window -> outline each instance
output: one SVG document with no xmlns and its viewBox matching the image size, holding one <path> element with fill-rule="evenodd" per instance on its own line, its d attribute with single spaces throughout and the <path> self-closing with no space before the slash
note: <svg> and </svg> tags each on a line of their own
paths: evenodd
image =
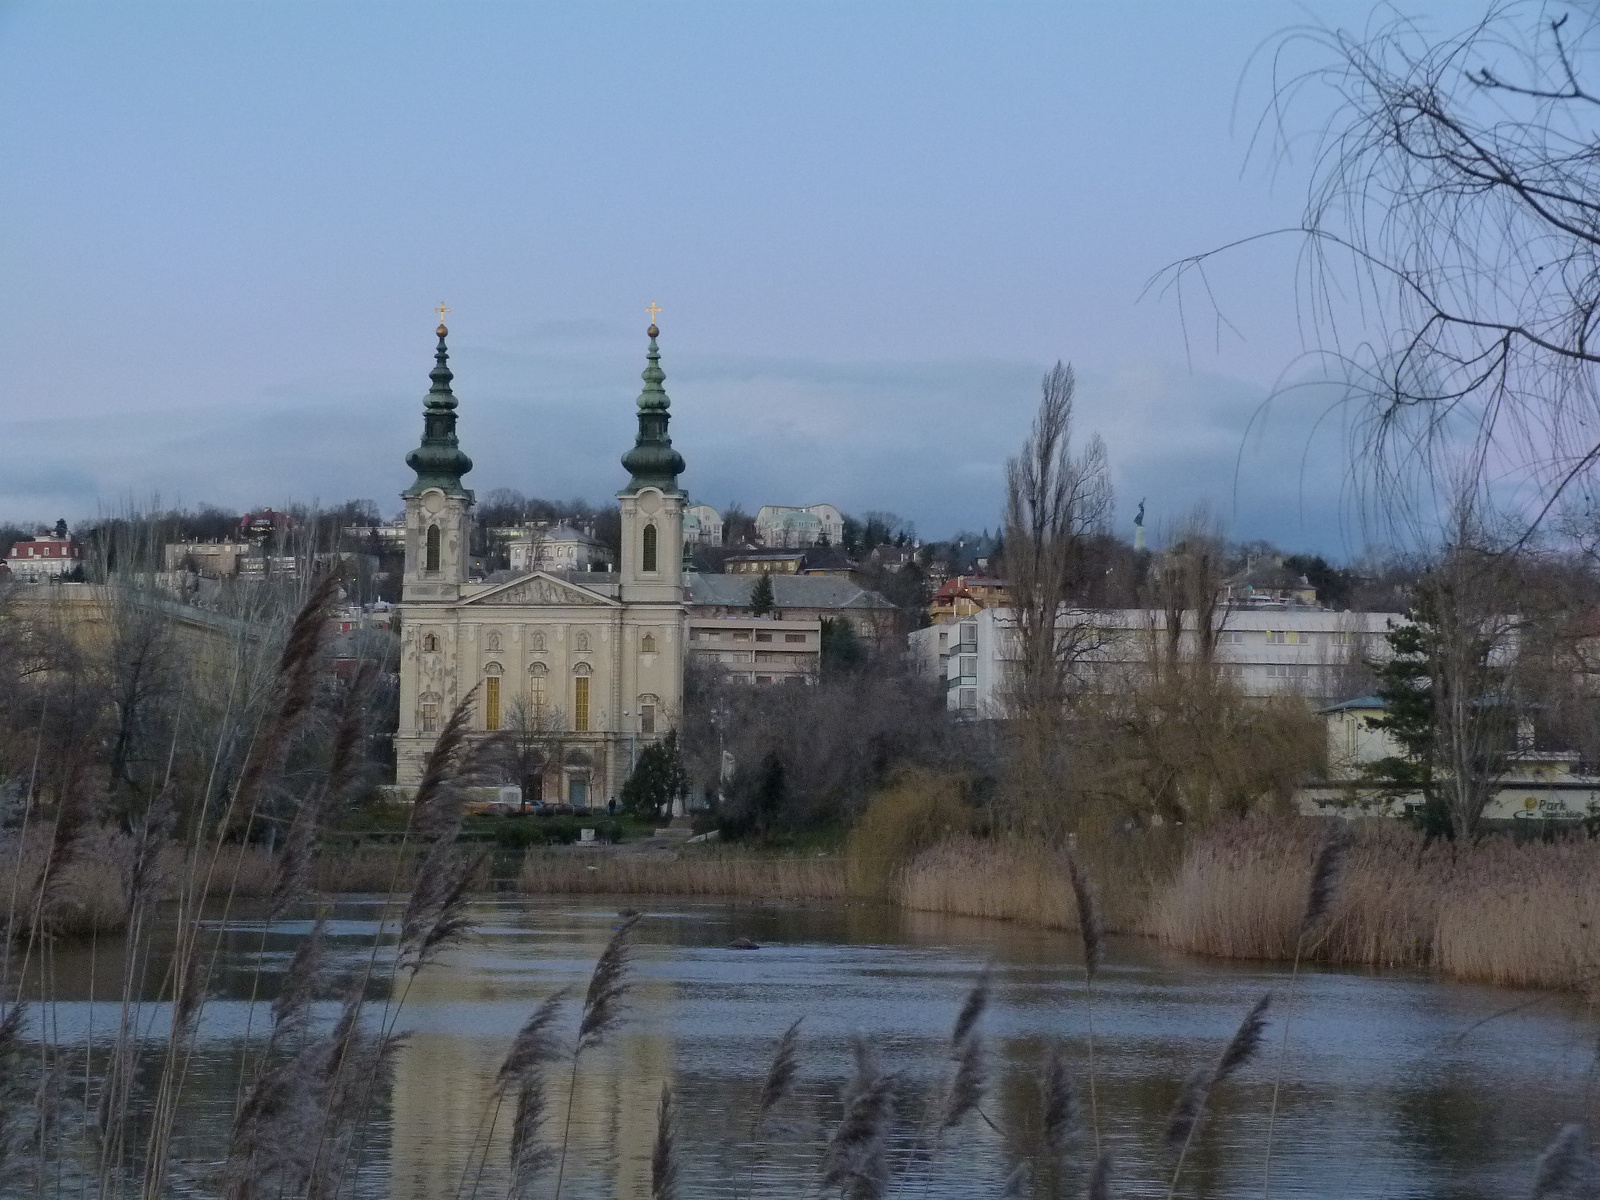
<svg viewBox="0 0 1600 1200">
<path fill-rule="evenodd" d="M 655 731 L 655 720 L 656 708 L 653 703 L 641 703 L 639 710 L 639 729 L 641 733 L 652 735 Z"/>
<path fill-rule="evenodd" d="M 642 637 L 640 643 L 640 651 L 643 653 L 656 653 L 656 640 L 653 634 L 649 633 L 645 633 Z"/>
<path fill-rule="evenodd" d="M 439 527 L 435 524 L 429 526 L 426 536 L 425 563 L 425 572 L 437 572 L 441 569 L 440 565 L 441 553 L 441 537 Z"/>
<path fill-rule="evenodd" d="M 755 678 L 755 682 L 759 684 L 769 684 L 773 682 L 772 676 L 758 675 Z"/>
<path fill-rule="evenodd" d="M 544 632 L 535 631 L 530 634 L 529 639 L 529 650 L 535 652 L 544 652 L 546 649 L 546 642 Z"/>
<path fill-rule="evenodd" d="M 421 704 L 421 715 L 420 719 L 421 731 L 425 733 L 433 733 L 438 731 L 439 707 L 437 703 L 425 702 Z"/>
<path fill-rule="evenodd" d="M 486 635 L 485 642 L 485 649 L 489 651 L 497 652 L 501 650 L 501 634 L 497 631 L 491 631 Z"/>
<path fill-rule="evenodd" d="M 939 633 L 939 639 L 938 643 L 940 651 L 947 649 L 949 640 L 949 633 L 946 631 Z"/>
<path fill-rule="evenodd" d="M 657 571 L 657 548 L 658 536 L 656 527 L 652 524 L 647 524 L 643 530 L 642 543 L 641 570 L 648 573 Z"/>
<path fill-rule="evenodd" d="M 497 676 L 492 676 L 485 679 L 484 706 L 484 728 L 489 731 L 499 731 L 501 716 L 501 679 Z"/>
<path fill-rule="evenodd" d="M 751 641 L 751 632 L 747 630 L 734 630 L 730 635 L 733 640 L 740 641 Z"/>
<path fill-rule="evenodd" d="M 963 624 L 960 628 L 960 642 L 963 647 L 969 647 L 976 646 L 977 640 L 977 629 L 975 624 Z"/>
<path fill-rule="evenodd" d="M 547 704 L 547 685 L 548 667 L 543 662 L 536 662 L 529 665 L 529 679 L 528 696 L 529 700 L 536 708 L 541 709 Z"/>
<path fill-rule="evenodd" d="M 422 650 L 425 652 L 435 652 L 439 649 L 437 636 L 431 632 L 423 635 L 422 640 Z"/>
<path fill-rule="evenodd" d="M 806 635 L 802 633 L 798 634 L 791 633 L 785 635 L 785 642 L 791 644 L 805 644 L 807 640 Z"/>
<path fill-rule="evenodd" d="M 773 639 L 773 635 L 770 633 L 757 633 L 755 636 L 755 642 L 765 642 L 770 643 Z"/>
<path fill-rule="evenodd" d="M 580 632 L 575 636 L 574 649 L 578 652 L 588 652 L 590 649 L 590 639 L 587 632 Z"/>
<path fill-rule="evenodd" d="M 960 688 L 958 698 L 959 708 L 964 711 L 976 711 L 976 700 L 977 694 L 975 688 Z"/>
<path fill-rule="evenodd" d="M 977 656 L 961 656 L 959 660 L 960 677 L 967 679 L 975 679 L 977 675 Z"/>
<path fill-rule="evenodd" d="M 786 661 L 788 656 L 780 652 L 772 651 L 757 651 L 754 656 L 755 661 L 759 663 L 780 663 Z"/>
<path fill-rule="evenodd" d="M 587 732 L 589 728 L 590 714 L 590 679 L 586 676 L 579 676 L 574 679 L 574 692 L 573 729 L 578 732 Z"/>
</svg>

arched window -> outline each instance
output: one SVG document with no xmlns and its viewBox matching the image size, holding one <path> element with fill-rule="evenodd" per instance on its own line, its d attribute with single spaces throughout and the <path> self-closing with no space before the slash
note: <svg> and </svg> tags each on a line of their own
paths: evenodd
<svg viewBox="0 0 1600 1200">
<path fill-rule="evenodd" d="M 656 645 L 656 639 L 652 633 L 645 633 L 640 640 L 640 651 L 643 653 L 655 653 L 657 648 Z"/>
<path fill-rule="evenodd" d="M 544 652 L 546 649 L 546 640 L 543 632 L 536 631 L 529 634 L 529 650 L 533 652 Z"/>
<path fill-rule="evenodd" d="M 435 652 L 439 649 L 438 639 L 435 634 L 430 632 L 423 635 L 422 640 L 422 650 L 425 652 Z"/>
<path fill-rule="evenodd" d="M 503 671 L 499 663 L 488 663 L 484 669 L 484 729 L 491 731 L 498 731 L 501 725 L 501 678 Z"/>
<path fill-rule="evenodd" d="M 529 677 L 528 698 L 530 703 L 537 709 L 543 709 L 548 701 L 547 681 L 548 667 L 542 662 L 533 662 L 528 669 Z"/>
<path fill-rule="evenodd" d="M 588 652 L 590 649 L 590 640 L 587 632 L 578 632 L 575 637 L 574 648 L 576 652 Z"/>
<path fill-rule="evenodd" d="M 587 732 L 590 727 L 590 669 L 588 664 L 579 663 L 574 669 L 573 692 L 573 729 L 578 732 Z"/>
<path fill-rule="evenodd" d="M 641 570 L 648 573 L 657 571 L 657 554 L 658 534 L 655 524 L 647 524 L 643 530 L 642 543 Z"/>
<path fill-rule="evenodd" d="M 659 703 L 658 696 L 647 693 L 639 695 L 638 702 L 638 732 L 642 734 L 654 734 L 656 730 L 656 716 Z"/>
<path fill-rule="evenodd" d="M 438 526 L 434 524 L 429 526 L 426 536 L 425 563 L 425 572 L 437 572 L 441 569 L 440 565 L 441 557 L 441 534 Z"/>
</svg>

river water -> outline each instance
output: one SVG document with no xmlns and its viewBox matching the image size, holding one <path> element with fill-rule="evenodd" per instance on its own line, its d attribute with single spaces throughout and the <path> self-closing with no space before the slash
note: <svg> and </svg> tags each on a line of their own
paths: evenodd
<svg viewBox="0 0 1600 1200">
<path fill-rule="evenodd" d="M 1086 1084 L 1091 1014 L 1075 936 L 855 905 L 760 906 L 629 900 L 643 908 L 626 1023 L 610 1043 L 584 1057 L 573 1093 L 564 1196 L 647 1198 L 656 1103 L 664 1080 L 677 1091 L 681 1197 L 816 1196 L 817 1169 L 858 1035 L 898 1077 L 890 1195 L 922 1200 L 998 1195 L 1011 1169 L 1030 1153 L 1039 1116 L 1037 1069 L 1046 1047 L 1058 1040 Z M 1286 967 L 1189 959 L 1136 939 L 1113 939 L 1093 997 L 1096 1108 L 1120 1196 L 1167 1196 L 1173 1161 L 1160 1142 L 1166 1114 L 1187 1072 L 1212 1059 L 1262 992 L 1276 994 L 1263 1054 L 1219 1091 L 1188 1156 L 1179 1195 L 1262 1196 L 1269 1107 L 1282 1053 L 1278 1116 L 1271 1141 L 1271 1194 L 1282 1197 L 1498 1197 L 1526 1191 L 1536 1156 L 1561 1125 L 1589 1111 L 1598 1024 L 1585 1008 L 1566 998 L 1439 982 L 1414 974 L 1304 970 L 1292 989 Z M 582 993 L 591 966 L 618 923 L 615 902 L 510 898 L 479 903 L 474 937 L 416 978 L 397 1017 L 408 1038 L 397 1059 L 393 1096 L 364 1147 L 361 1194 L 408 1200 L 503 1196 L 508 1109 L 483 1154 L 487 1095 L 508 1042 L 534 1005 L 563 985 Z M 308 923 L 263 925 L 229 920 L 179 1125 L 177 1191 L 199 1191 L 231 1109 L 247 1027 L 258 1039 L 277 980 Z M 986 963 L 994 967 L 994 998 L 985 1022 L 992 1069 L 983 1111 L 918 1158 L 926 1100 L 947 1076 L 947 1034 L 962 998 Z M 91 965 L 104 996 L 115 955 L 60 948 L 51 965 L 59 998 L 49 1015 L 61 1043 L 110 1030 L 113 1006 L 88 1002 Z M 754 1099 L 778 1035 L 804 1017 L 797 1089 L 755 1143 L 748 1134 Z M 330 910 L 335 963 L 349 976 L 365 969 L 380 910 L 376 902 L 343 899 Z M 567 1095 L 564 1070 L 552 1085 L 552 1138 L 559 1142 Z M 1076 1172 L 1093 1157 L 1090 1134 L 1074 1154 Z M 729 948 L 741 936 L 761 944 L 755 951 Z"/>
</svg>

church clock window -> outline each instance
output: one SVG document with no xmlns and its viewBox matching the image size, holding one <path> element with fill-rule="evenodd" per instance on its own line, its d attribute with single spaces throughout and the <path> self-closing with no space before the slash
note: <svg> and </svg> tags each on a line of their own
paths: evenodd
<svg viewBox="0 0 1600 1200">
<path fill-rule="evenodd" d="M 425 563 L 425 572 L 437 572 L 441 569 L 440 565 L 441 555 L 441 536 L 439 527 L 435 524 L 429 526 L 426 536 Z"/>
<path fill-rule="evenodd" d="M 657 572 L 657 553 L 658 535 L 656 525 L 649 524 L 644 527 L 642 538 L 642 547 L 641 568 L 642 572 Z"/>
</svg>

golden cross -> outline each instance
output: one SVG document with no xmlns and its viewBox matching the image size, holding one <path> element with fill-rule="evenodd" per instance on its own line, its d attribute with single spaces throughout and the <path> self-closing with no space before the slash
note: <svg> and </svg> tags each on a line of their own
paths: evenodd
<svg viewBox="0 0 1600 1200">
<path fill-rule="evenodd" d="M 656 324 L 655 318 L 661 310 L 660 306 L 653 302 L 647 307 L 647 311 L 651 316 L 651 325 Z"/>
<path fill-rule="evenodd" d="M 452 311 L 441 301 L 440 305 L 433 310 L 439 315 L 441 324 L 443 323 L 444 315 Z"/>
</svg>

